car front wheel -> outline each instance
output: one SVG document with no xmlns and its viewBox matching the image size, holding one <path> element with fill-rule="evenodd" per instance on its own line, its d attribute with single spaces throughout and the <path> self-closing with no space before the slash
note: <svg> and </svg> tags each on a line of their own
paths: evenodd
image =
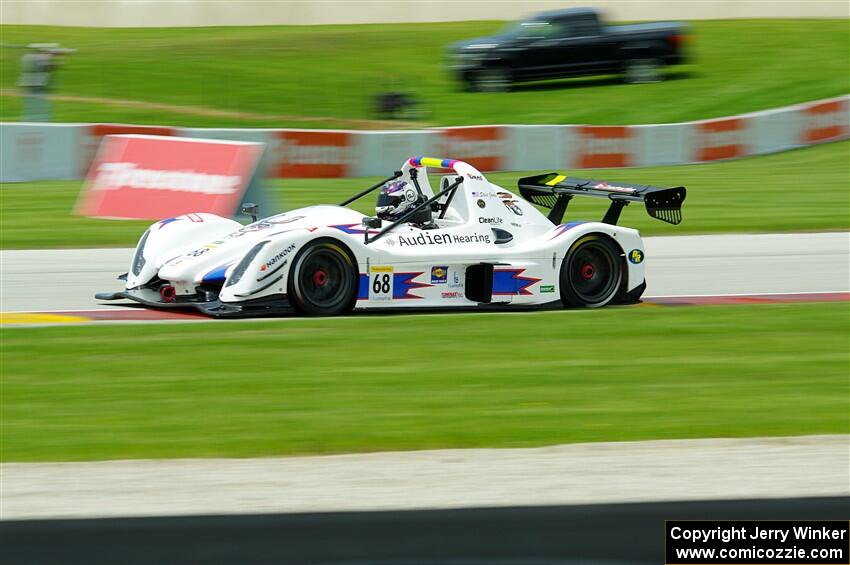
<svg viewBox="0 0 850 565">
<path fill-rule="evenodd" d="M 288 282 L 288 294 L 291 304 L 298 313 L 310 316 L 332 316 L 351 311 L 356 301 L 358 282 L 358 274 L 356 262 L 347 249 L 334 239 L 320 239 L 309 243 L 300 251 L 294 260 Z"/>
</svg>

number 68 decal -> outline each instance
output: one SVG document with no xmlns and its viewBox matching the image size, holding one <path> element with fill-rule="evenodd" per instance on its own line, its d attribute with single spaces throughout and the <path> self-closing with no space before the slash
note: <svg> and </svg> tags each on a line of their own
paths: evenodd
<svg viewBox="0 0 850 565">
<path fill-rule="evenodd" d="M 393 285 L 394 279 L 392 266 L 372 266 L 370 270 L 369 300 L 391 300 L 393 295 Z"/>
</svg>

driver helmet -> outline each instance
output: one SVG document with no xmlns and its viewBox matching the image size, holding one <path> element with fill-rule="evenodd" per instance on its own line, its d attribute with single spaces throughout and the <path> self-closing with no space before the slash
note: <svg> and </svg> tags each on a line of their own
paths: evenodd
<svg viewBox="0 0 850 565">
<path fill-rule="evenodd" d="M 407 182 L 402 180 L 395 180 L 386 183 L 381 189 L 378 196 L 376 207 L 376 215 L 383 220 L 390 221 L 396 221 L 428 199 Z M 430 207 L 425 207 L 406 221 L 415 224 L 429 224 L 432 220 Z"/>
</svg>

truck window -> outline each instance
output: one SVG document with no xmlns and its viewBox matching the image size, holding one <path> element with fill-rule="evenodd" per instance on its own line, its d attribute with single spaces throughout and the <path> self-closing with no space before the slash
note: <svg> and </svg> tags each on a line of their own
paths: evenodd
<svg viewBox="0 0 850 565">
<path fill-rule="evenodd" d="M 511 24 L 503 31 L 503 35 L 514 37 L 537 38 L 562 37 L 565 35 L 566 31 L 563 25 L 564 22 L 553 22 L 537 20 L 528 21 Z"/>
</svg>

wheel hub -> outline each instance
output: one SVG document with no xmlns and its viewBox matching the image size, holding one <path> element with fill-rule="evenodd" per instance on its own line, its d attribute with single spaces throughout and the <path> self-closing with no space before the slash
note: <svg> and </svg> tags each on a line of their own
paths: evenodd
<svg viewBox="0 0 850 565">
<path fill-rule="evenodd" d="M 580 271 L 581 275 L 584 280 L 590 280 L 593 276 L 595 272 L 595 267 L 591 264 L 587 263 L 582 266 Z"/>
<path fill-rule="evenodd" d="M 326 271 L 319 269 L 321 270 L 317 270 L 313 273 L 312 280 L 315 285 L 320 287 L 325 285 L 328 281 L 328 275 Z"/>
</svg>

